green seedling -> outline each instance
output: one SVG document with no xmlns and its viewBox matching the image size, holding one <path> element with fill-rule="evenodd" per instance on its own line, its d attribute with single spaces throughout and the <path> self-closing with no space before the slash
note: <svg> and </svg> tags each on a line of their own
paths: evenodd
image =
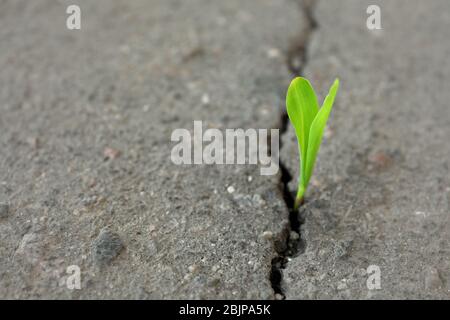
<svg viewBox="0 0 450 320">
<path fill-rule="evenodd" d="M 296 77 L 291 83 L 287 91 L 286 104 L 287 112 L 290 120 L 294 127 L 298 142 L 300 163 L 299 168 L 299 172 L 298 189 L 294 205 L 296 211 L 303 202 L 304 196 L 313 171 L 316 158 L 321 142 L 324 129 L 333 105 L 334 101 L 339 85 L 339 80 L 336 79 L 324 101 L 323 106 L 319 109 L 317 98 L 313 88 L 308 80 L 301 77 Z"/>
</svg>

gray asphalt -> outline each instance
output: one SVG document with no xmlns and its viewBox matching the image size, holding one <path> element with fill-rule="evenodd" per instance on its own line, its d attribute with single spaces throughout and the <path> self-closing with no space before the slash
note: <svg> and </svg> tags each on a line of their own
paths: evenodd
<svg viewBox="0 0 450 320">
<path fill-rule="evenodd" d="M 285 89 L 291 78 L 284 58 L 290 41 L 302 32 L 302 13 L 297 3 L 289 1 L 220 2 L 200 1 L 80 1 L 82 23 L 80 32 L 66 29 L 66 3 L 39 1 L 2 1 L 0 9 L 1 76 L 0 201 L 9 207 L 2 211 L 0 225 L 0 298 L 253 298 L 272 299 L 274 294 L 270 280 L 271 262 L 282 242 L 277 240 L 287 227 L 287 211 L 278 186 L 279 176 L 260 176 L 259 166 L 217 165 L 176 166 L 171 161 L 171 132 L 177 128 L 193 129 L 193 120 L 202 120 L 205 127 L 226 128 L 277 128 L 281 119 Z M 67 266 L 79 265 L 81 273 L 81 290 L 69 290 L 66 285 L 68 279 Z"/>
<path fill-rule="evenodd" d="M 449 170 L 450 146 L 446 139 L 450 136 L 450 121 L 448 84 L 450 79 L 450 43 L 446 40 L 450 26 L 450 8 L 447 1 L 345 1 L 319 1 L 314 13 L 319 25 L 311 37 L 305 74 L 318 88 L 322 98 L 337 75 L 341 81 L 341 87 L 326 137 L 322 145 L 314 177 L 315 185 L 309 191 L 309 200 L 302 211 L 305 223 L 300 230 L 306 244 L 306 252 L 289 262 L 284 274 L 287 299 L 348 299 L 376 299 L 450 298 L 450 175 Z M 368 31 L 365 23 L 367 6 L 376 3 L 381 7 L 382 30 Z M 296 171 L 295 154 L 295 139 L 290 129 L 282 152 L 284 161 L 292 172 Z M 381 289 L 368 290 L 366 283 L 369 276 L 367 270 L 370 265 L 379 266 Z"/>
<path fill-rule="evenodd" d="M 312 30 L 311 12 L 295 0 L 215 1 L 200 0 L 184 1 L 97 1 L 3 0 L 0 9 L 0 298 L 252 299 L 347 298 L 449 298 L 450 189 L 449 172 L 450 147 L 446 140 L 450 133 L 448 104 L 450 8 L 445 0 L 421 1 L 380 1 L 383 31 L 369 31 L 366 27 L 368 1 L 317 1 L 312 9 L 318 27 Z M 322 98 L 337 75 L 342 83 L 319 156 L 313 180 L 300 214 L 301 226 L 298 231 L 304 245 L 295 256 L 289 256 L 287 237 L 291 228 L 281 172 L 273 176 L 261 176 L 258 165 L 174 165 L 170 159 L 172 130 L 179 128 L 193 129 L 193 120 L 202 120 L 205 128 L 284 128 L 284 94 L 297 69 L 310 79 Z M 291 177 L 296 175 L 298 154 L 293 132 L 289 126 L 282 139 L 281 160 Z M 65 28 L 67 4 L 79 4 L 82 12 L 82 29 L 77 31 Z M 381 289 L 369 290 L 366 285 L 368 265 L 380 267 Z M 81 289 L 69 289 L 67 267 L 77 265 L 81 272 Z M 282 279 L 271 279 L 273 260 L 281 262 Z M 288 185 L 294 192 L 295 178 Z"/>
</svg>

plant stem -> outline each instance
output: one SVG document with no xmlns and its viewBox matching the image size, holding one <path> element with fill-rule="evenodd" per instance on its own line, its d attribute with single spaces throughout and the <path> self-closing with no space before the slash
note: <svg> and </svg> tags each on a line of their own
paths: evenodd
<svg viewBox="0 0 450 320">
<path fill-rule="evenodd" d="M 301 205 L 302 205 L 304 201 L 304 197 L 305 189 L 304 187 L 300 185 L 298 189 L 298 190 L 294 204 L 294 210 L 297 211 Z"/>
</svg>

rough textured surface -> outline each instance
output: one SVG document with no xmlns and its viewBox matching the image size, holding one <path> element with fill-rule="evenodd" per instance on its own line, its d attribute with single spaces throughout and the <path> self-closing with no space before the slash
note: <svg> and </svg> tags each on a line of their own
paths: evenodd
<svg viewBox="0 0 450 320">
<path fill-rule="evenodd" d="M 8 218 L 0 220 L 0 298 L 274 298 L 270 280 L 271 259 L 275 256 L 274 240 L 262 234 L 280 234 L 286 225 L 287 212 L 278 187 L 279 176 L 261 177 L 257 166 L 176 166 L 170 161 L 171 133 L 175 128 L 193 129 L 193 120 L 203 120 L 205 127 L 230 128 L 278 128 L 282 110 L 284 89 L 290 81 L 285 54 L 292 39 L 302 32 L 302 15 L 297 3 L 290 1 L 180 1 L 69 1 L 80 4 L 82 12 L 82 31 L 68 31 L 65 26 L 67 1 L 0 1 L 0 128 L 0 202 L 10 203 Z M 66 267 L 77 264 L 81 270 L 81 290 L 70 290 L 65 287 Z M 121 239 L 124 249 L 109 242 L 117 238 L 99 233 L 106 227 Z M 99 259 L 107 265 L 101 268 L 96 263 Z M 107 254 L 98 256 L 96 249 Z"/>
<path fill-rule="evenodd" d="M 5 218 L 7 218 L 9 214 L 9 205 L 4 203 L 0 203 L 0 219 Z"/>
<path fill-rule="evenodd" d="M 104 227 L 100 232 L 97 238 L 94 240 L 91 251 L 94 262 L 101 266 L 109 264 L 115 257 L 117 257 L 124 246 L 122 241 L 119 235 L 111 231 Z"/>
<path fill-rule="evenodd" d="M 319 25 L 312 36 L 308 52 L 309 59 L 305 73 L 319 91 L 321 100 L 336 76 L 340 76 L 341 88 L 319 156 L 312 184 L 308 193 L 309 200 L 301 211 L 305 221 L 300 232 L 306 243 L 306 252 L 288 262 L 283 285 L 288 299 L 319 298 L 450 298 L 450 174 L 449 170 L 450 146 L 446 141 L 450 135 L 450 121 L 448 84 L 450 75 L 448 31 L 450 27 L 450 19 L 448 1 L 346 1 L 319 1 L 314 13 Z M 289 129 L 282 152 L 284 162 L 296 176 L 296 143 L 293 131 Z M 378 4 L 382 12 L 382 31 L 370 31 L 365 27 L 366 9 L 369 4 Z M 368 290 L 366 283 L 368 276 L 366 270 L 369 265 L 379 265 L 381 273 L 381 290 Z"/>
<path fill-rule="evenodd" d="M 450 189 L 449 158 L 450 115 L 448 85 L 450 76 L 449 9 L 447 0 L 341 1 L 318 1 L 314 13 L 319 27 L 310 33 L 309 10 L 302 11 L 297 0 L 215 1 L 202 0 L 98 1 L 4 0 L 0 2 L 0 256 L 0 298 L 138 298 L 147 299 L 210 298 L 312 298 L 449 298 L 450 280 Z M 274 292 L 269 278 L 272 260 L 286 245 L 288 211 L 280 187 L 281 176 L 261 177 L 257 166 L 175 166 L 170 160 L 172 130 L 179 128 L 193 129 L 193 120 L 202 120 L 205 128 L 274 128 L 283 126 L 284 95 L 291 76 L 288 66 L 309 77 L 322 98 L 336 76 L 341 77 L 341 87 L 302 212 L 301 230 L 305 252 L 289 259 L 283 272 L 283 294 Z M 296 176 L 297 146 L 291 127 L 283 137 L 282 160 L 292 176 Z M 65 26 L 67 4 L 80 4 L 82 11 L 82 31 L 68 31 Z M 368 4 L 381 5 L 383 31 L 369 31 L 366 26 Z M 367 266 L 378 265 L 381 271 L 381 290 L 367 290 Z M 68 267 L 76 264 L 81 269 L 81 290 L 67 289 Z M 300 55 L 307 49 L 307 61 Z M 299 235 L 291 231 L 291 240 Z M 293 192 L 296 182 L 289 183 Z"/>
</svg>

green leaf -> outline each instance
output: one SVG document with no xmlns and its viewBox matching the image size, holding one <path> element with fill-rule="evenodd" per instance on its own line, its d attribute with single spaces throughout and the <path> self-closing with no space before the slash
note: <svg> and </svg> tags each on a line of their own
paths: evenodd
<svg viewBox="0 0 450 320">
<path fill-rule="evenodd" d="M 305 182 L 305 177 L 303 173 L 305 172 L 306 166 L 307 151 L 311 125 L 318 112 L 318 103 L 316 95 L 313 88 L 308 80 L 301 77 L 296 77 L 291 83 L 287 91 L 286 102 L 287 112 L 290 120 L 294 126 L 299 146 L 299 151 L 301 160 L 300 175 L 300 181 Z"/>
<path fill-rule="evenodd" d="M 306 165 L 304 173 L 304 186 L 306 190 L 306 188 L 313 172 L 314 167 L 317 154 L 321 143 L 323 132 L 325 127 L 334 102 L 335 97 L 337 93 L 339 86 L 339 81 L 340 80 L 336 79 L 329 92 L 325 100 L 323 105 L 317 114 L 311 125 L 310 129 L 308 145 L 306 161 Z"/>
</svg>

